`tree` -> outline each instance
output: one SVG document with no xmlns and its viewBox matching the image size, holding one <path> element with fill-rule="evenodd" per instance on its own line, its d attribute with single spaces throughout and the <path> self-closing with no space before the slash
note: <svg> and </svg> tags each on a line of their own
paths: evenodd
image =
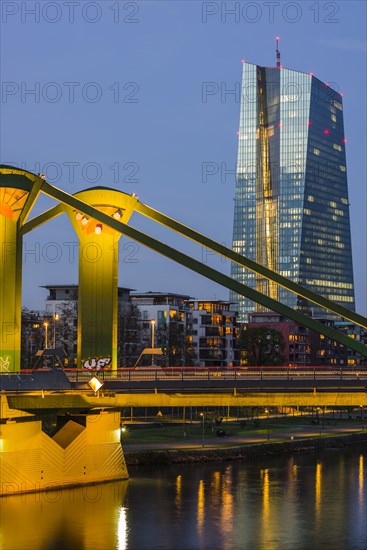
<svg viewBox="0 0 367 550">
<path fill-rule="evenodd" d="M 187 344 L 184 323 L 178 314 L 176 315 L 170 320 L 168 334 L 168 358 L 169 366 L 183 366 L 186 364 Z"/>
<path fill-rule="evenodd" d="M 283 364 L 285 360 L 285 356 L 281 353 L 285 348 L 285 341 L 283 336 L 278 330 L 264 326 L 257 327 L 248 327 L 242 333 L 240 342 L 242 359 L 245 364 L 251 366 L 279 366 Z"/>
<path fill-rule="evenodd" d="M 118 368 L 128 368 L 133 367 L 141 352 L 143 347 L 142 334 L 142 325 L 141 314 L 138 308 L 133 303 L 120 303 L 118 309 Z"/>
<path fill-rule="evenodd" d="M 42 313 L 38 311 L 32 311 L 24 307 L 23 306 L 22 311 L 21 340 L 21 368 L 32 368 L 34 362 L 35 354 L 39 349 L 43 349 L 45 345 L 44 334 L 44 327 L 43 325 L 44 317 Z"/>
<path fill-rule="evenodd" d="M 78 307 L 76 300 L 69 300 L 63 302 L 57 306 L 57 310 L 59 317 L 54 326 L 56 331 L 56 335 L 55 339 L 56 347 L 61 347 L 65 352 L 68 362 L 68 366 L 70 367 L 74 365 L 74 360 L 76 357 L 77 337 Z"/>
</svg>

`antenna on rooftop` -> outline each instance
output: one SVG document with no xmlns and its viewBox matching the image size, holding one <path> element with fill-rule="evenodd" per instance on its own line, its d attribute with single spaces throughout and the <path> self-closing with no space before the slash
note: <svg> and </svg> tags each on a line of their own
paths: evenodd
<svg viewBox="0 0 367 550">
<path fill-rule="evenodd" d="M 280 59 L 279 42 L 279 36 L 276 36 L 276 67 L 279 68 L 281 67 L 280 63 Z"/>
</svg>

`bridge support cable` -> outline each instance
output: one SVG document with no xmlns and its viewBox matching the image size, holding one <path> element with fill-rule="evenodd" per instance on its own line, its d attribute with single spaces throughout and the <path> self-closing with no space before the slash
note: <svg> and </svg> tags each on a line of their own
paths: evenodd
<svg viewBox="0 0 367 550">
<path fill-rule="evenodd" d="M 200 244 L 214 251 L 224 257 L 268 279 L 289 291 L 294 293 L 331 312 L 364 328 L 367 328 L 367 319 L 363 316 L 330 300 L 299 284 L 294 282 L 283 276 L 232 250 L 174 219 L 140 202 L 136 202 L 135 211 L 182 235 L 187 237 L 196 243 Z M 62 207 L 59 205 L 42 214 L 24 226 L 22 232 L 25 233 L 36 227 L 42 223 L 62 213 Z"/>
<path fill-rule="evenodd" d="M 161 254 L 219 284 L 290 319 L 316 332 L 323 334 L 329 338 L 367 357 L 367 347 L 363 344 L 330 327 L 295 310 L 255 290 L 208 266 L 136 229 L 101 212 L 83 201 L 45 182 L 41 190 L 49 196 L 92 217 L 96 220 L 118 231 L 149 248 Z M 48 221 L 43 217 L 42 222 Z M 49 215 L 53 213 L 51 208 Z"/>
<path fill-rule="evenodd" d="M 361 315 L 350 310 L 320 295 L 309 289 L 304 287 L 242 255 L 209 238 L 160 212 L 142 203 L 138 202 L 134 210 L 166 227 L 167 227 L 216 252 L 222 256 L 246 268 L 288 290 L 340 316 L 364 328 L 367 328 L 367 319 Z"/>
</svg>

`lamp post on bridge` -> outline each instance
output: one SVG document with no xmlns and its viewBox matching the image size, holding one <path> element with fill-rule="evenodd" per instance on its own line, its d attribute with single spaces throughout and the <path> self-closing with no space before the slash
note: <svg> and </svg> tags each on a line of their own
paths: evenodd
<svg viewBox="0 0 367 550">
<path fill-rule="evenodd" d="M 204 428 L 205 416 L 204 412 L 201 412 L 200 415 L 202 418 L 202 447 L 206 446 L 204 444 Z"/>
<path fill-rule="evenodd" d="M 44 349 L 48 349 L 48 327 L 49 323 L 47 321 L 43 323 L 43 324 L 45 328 L 45 344 Z"/>
<path fill-rule="evenodd" d="M 270 437 L 269 422 L 269 409 L 266 409 L 265 411 L 267 415 L 267 439 L 269 442 Z"/>
<path fill-rule="evenodd" d="M 56 321 L 60 320 L 59 319 L 59 315 L 56 313 L 54 313 L 53 318 L 53 349 L 57 348 L 56 347 Z"/>
<path fill-rule="evenodd" d="M 361 416 L 362 426 L 363 431 L 365 428 L 364 418 L 364 414 L 363 405 L 360 405 Z"/>
<path fill-rule="evenodd" d="M 320 416 L 321 412 L 321 407 L 317 407 L 317 419 L 319 423 L 319 433 L 320 437 L 322 433 L 322 425 Z"/>
<path fill-rule="evenodd" d="M 153 350 L 155 346 L 154 337 L 155 319 L 150 321 L 151 325 L 151 346 Z M 153 368 L 154 364 L 154 353 L 152 353 L 152 360 L 151 365 Z"/>
</svg>

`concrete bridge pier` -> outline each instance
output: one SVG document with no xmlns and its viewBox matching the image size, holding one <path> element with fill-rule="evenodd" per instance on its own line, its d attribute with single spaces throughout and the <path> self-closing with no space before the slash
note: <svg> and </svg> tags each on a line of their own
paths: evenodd
<svg viewBox="0 0 367 550">
<path fill-rule="evenodd" d="M 58 417 L 56 434 L 51 437 L 42 431 L 42 421 L 32 419 L 32 415 L 8 407 L 6 396 L 1 395 L 0 453 L 0 496 L 21 493 L 34 492 L 107 481 L 129 479 L 123 451 L 120 440 L 120 412 L 101 412 L 97 414 L 66 414 Z"/>
</svg>

